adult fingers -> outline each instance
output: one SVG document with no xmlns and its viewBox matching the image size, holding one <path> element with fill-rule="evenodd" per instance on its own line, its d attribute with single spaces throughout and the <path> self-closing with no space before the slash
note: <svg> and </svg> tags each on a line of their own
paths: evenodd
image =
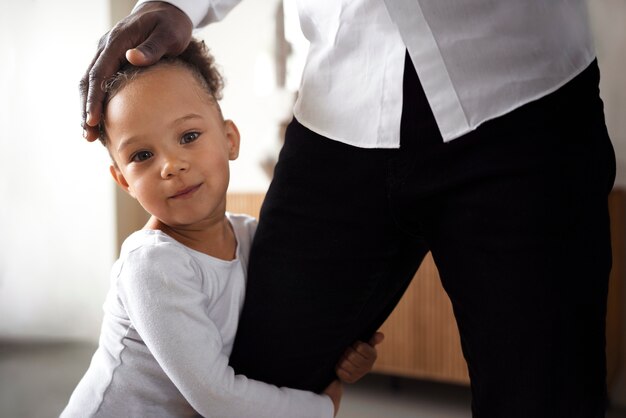
<svg viewBox="0 0 626 418">
<path fill-rule="evenodd" d="M 99 123 L 102 111 L 102 104 L 105 96 L 104 83 L 119 70 L 126 61 L 125 55 L 127 50 L 136 46 L 142 42 L 149 36 L 148 27 L 145 23 L 139 23 L 143 20 L 138 17 L 132 19 L 130 15 L 126 20 L 121 21 L 110 31 L 101 38 L 98 53 L 87 74 L 87 91 L 85 107 L 86 111 L 86 124 L 91 127 L 95 127 Z"/>
<path fill-rule="evenodd" d="M 189 40 L 185 42 L 179 42 L 173 39 L 170 32 L 157 27 L 150 35 L 146 40 L 134 48 L 126 50 L 125 57 L 131 64 L 138 66 L 146 66 L 154 64 L 165 55 L 174 56 L 178 55 L 183 52 L 188 44 Z"/>
<path fill-rule="evenodd" d="M 120 28 L 121 22 L 114 28 L 100 38 L 98 49 L 96 54 L 80 82 L 80 88 L 81 102 L 83 107 L 82 114 L 82 123 L 85 138 L 91 141 L 97 138 L 98 134 L 97 127 L 101 117 L 105 92 L 103 86 L 106 80 L 116 73 L 125 62 L 125 53 L 128 48 L 133 46 L 134 40 L 138 36 Z"/>
<path fill-rule="evenodd" d="M 87 113 L 87 109 L 86 105 L 89 87 L 89 74 L 91 70 L 99 56 L 103 48 L 99 47 L 94 57 L 89 65 L 87 70 L 81 79 L 79 85 L 79 90 L 81 110 L 81 125 L 83 129 L 83 135 L 87 140 L 92 141 L 96 139 L 98 135 L 97 129 L 91 126 L 86 123 Z"/>
<path fill-rule="evenodd" d="M 105 93 L 103 86 L 107 79 L 114 75 L 127 60 L 127 55 L 133 65 L 150 65 L 156 62 L 164 55 L 176 56 L 185 50 L 191 37 L 192 24 L 189 18 L 179 9 L 167 3 L 157 2 L 148 2 L 142 4 L 130 15 L 121 21 L 109 32 L 101 38 L 98 51 L 81 82 L 81 98 L 83 105 L 83 127 L 86 131 L 87 140 L 97 138 L 97 126 L 101 118 Z"/>
</svg>

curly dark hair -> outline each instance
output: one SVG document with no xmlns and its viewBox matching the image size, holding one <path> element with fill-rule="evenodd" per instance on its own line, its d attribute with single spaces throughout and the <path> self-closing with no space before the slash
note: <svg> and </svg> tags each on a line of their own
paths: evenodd
<svg viewBox="0 0 626 418">
<path fill-rule="evenodd" d="M 192 38 L 188 46 L 180 55 L 173 57 L 164 57 L 154 65 L 168 64 L 181 66 L 188 69 L 201 86 L 215 103 L 222 98 L 222 91 L 224 84 L 223 79 L 216 66 L 214 58 L 203 41 Z M 153 68 L 155 66 L 143 67 L 134 66 L 127 62 L 116 74 L 103 83 L 103 89 L 106 93 L 104 101 L 104 110 L 112 98 L 125 86 L 139 75 Z M 107 138 L 105 126 L 106 120 L 102 117 L 99 126 L 99 140 L 105 146 L 107 146 Z"/>
</svg>

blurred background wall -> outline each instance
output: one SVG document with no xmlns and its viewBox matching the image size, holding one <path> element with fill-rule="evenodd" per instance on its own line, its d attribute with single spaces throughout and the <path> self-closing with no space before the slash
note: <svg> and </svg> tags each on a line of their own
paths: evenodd
<svg viewBox="0 0 626 418">
<path fill-rule="evenodd" d="M 81 140 L 77 83 L 90 59 L 100 34 L 109 28 L 109 1 L 16 1 L 1 0 L 0 5 L 0 301 L 0 337 L 20 339 L 93 339 L 97 337 L 103 296 L 108 285 L 107 276 L 115 251 L 112 241 L 115 223 L 113 189 L 105 171 L 108 156 L 102 147 Z"/>
<path fill-rule="evenodd" d="M 0 0 L 0 339 L 96 341 L 102 314 L 101 307 L 108 284 L 109 269 L 116 256 L 120 241 L 145 215 L 124 195 L 117 192 L 108 174 L 108 155 L 99 144 L 89 144 L 81 138 L 77 84 L 91 58 L 101 34 L 132 9 L 134 0 L 100 0 L 20 1 Z M 276 56 L 289 47 L 277 42 L 277 32 L 284 31 L 296 47 L 286 66 L 298 66 L 306 47 L 293 38 L 294 18 L 287 6 L 288 23 L 285 27 L 277 23 L 283 12 L 280 0 L 245 1 L 227 17 L 226 23 L 201 30 L 197 34 L 206 40 L 223 69 L 227 83 L 223 108 L 225 116 L 235 120 L 242 133 L 242 154 L 232 167 L 231 191 L 264 191 L 269 179 L 262 166 L 274 159 L 280 146 L 281 124 L 288 119 L 298 75 L 277 63 Z M 626 3 L 622 0 L 589 0 L 590 16 L 596 37 L 597 52 L 602 73 L 601 91 L 604 99 L 607 123 L 616 151 L 618 163 L 617 186 L 626 187 L 626 80 L 623 69 L 626 65 Z M 613 400 L 626 406 L 626 377 L 623 372 Z M 626 341 L 622 349 L 626 365 Z"/>
</svg>

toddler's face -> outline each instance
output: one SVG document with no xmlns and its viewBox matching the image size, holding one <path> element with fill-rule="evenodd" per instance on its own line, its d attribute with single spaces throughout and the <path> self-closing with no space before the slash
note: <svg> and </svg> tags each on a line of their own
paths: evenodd
<svg viewBox="0 0 626 418">
<path fill-rule="evenodd" d="M 141 74 L 121 89 L 109 102 L 105 114 L 109 150 L 117 165 L 111 167 L 111 172 L 117 183 L 139 201 L 145 210 L 168 226 L 200 226 L 204 223 L 222 219 L 224 215 L 226 192 L 229 180 L 229 161 L 237 158 L 239 145 L 239 134 L 233 122 L 223 120 L 217 106 L 187 69 L 172 65 L 161 65 Z"/>
</svg>

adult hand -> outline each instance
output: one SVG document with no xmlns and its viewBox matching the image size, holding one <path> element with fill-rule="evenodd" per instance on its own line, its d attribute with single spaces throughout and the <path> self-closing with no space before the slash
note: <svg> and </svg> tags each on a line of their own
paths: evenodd
<svg viewBox="0 0 626 418">
<path fill-rule="evenodd" d="M 89 142 L 97 139 L 99 133 L 97 127 L 100 121 L 103 107 L 104 92 L 102 88 L 103 83 L 110 77 L 114 75 L 127 60 L 133 65 L 144 66 L 155 64 L 163 55 L 176 56 L 183 52 L 189 43 L 193 27 L 192 22 L 186 14 L 176 7 L 166 2 L 152 1 L 142 4 L 131 14 L 116 24 L 111 30 L 101 37 L 97 52 L 80 83 L 83 135 Z"/>
</svg>

